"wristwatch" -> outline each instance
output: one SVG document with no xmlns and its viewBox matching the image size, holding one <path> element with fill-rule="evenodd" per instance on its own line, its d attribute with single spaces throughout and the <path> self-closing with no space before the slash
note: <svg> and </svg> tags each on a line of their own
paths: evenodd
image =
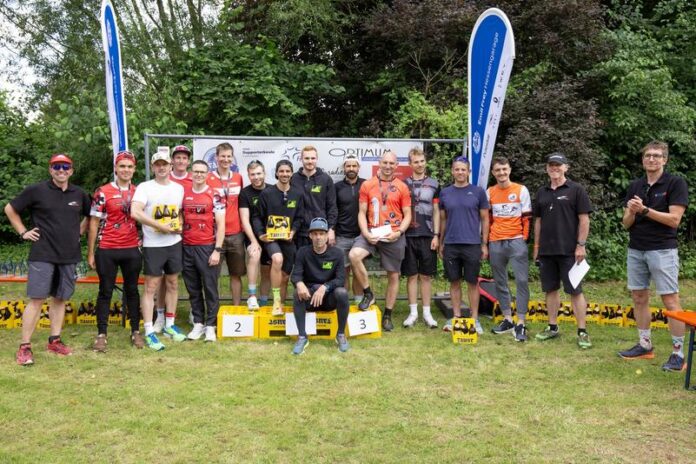
<svg viewBox="0 0 696 464">
<path fill-rule="evenodd" d="M 583 246 L 583 248 L 586 244 L 586 242 L 584 241 L 578 241 L 577 244 L 579 246 Z"/>
<path fill-rule="evenodd" d="M 224 251 L 224 249 L 220 247 L 215 247 L 214 251 L 216 251 L 220 253 Z"/>
<path fill-rule="evenodd" d="M 641 216 L 645 216 L 649 213 L 649 209 L 648 207 L 644 207 L 640 214 Z"/>
</svg>

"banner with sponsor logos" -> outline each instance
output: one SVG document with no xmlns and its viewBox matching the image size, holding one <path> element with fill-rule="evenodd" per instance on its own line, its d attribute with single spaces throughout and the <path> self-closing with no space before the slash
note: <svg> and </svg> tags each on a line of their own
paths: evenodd
<svg viewBox="0 0 696 464">
<path fill-rule="evenodd" d="M 291 161 L 296 172 L 302 165 L 300 157 L 302 148 L 310 145 L 316 148 L 318 155 L 318 166 L 332 177 L 335 182 L 343 179 L 343 160 L 348 155 L 355 155 L 360 163 L 360 177 L 369 178 L 375 175 L 381 155 L 385 150 L 393 150 L 397 155 L 398 161 L 397 176 L 405 177 L 411 174 L 407 156 L 410 149 L 415 148 L 423 149 L 423 143 L 412 141 L 388 141 L 383 142 L 344 140 L 305 140 L 301 139 L 273 140 L 206 139 L 194 139 L 193 144 L 194 159 L 204 159 L 212 170 L 216 170 L 215 151 L 217 144 L 226 142 L 233 146 L 234 153 L 232 170 L 241 174 L 246 186 L 248 182 L 246 167 L 253 160 L 260 160 L 266 168 L 266 182 L 272 184 L 276 182 L 274 175 L 276 163 L 283 159 Z"/>
<path fill-rule="evenodd" d="M 122 82 L 122 71 L 118 29 L 114 10 L 110 0 L 103 0 L 101 8 L 101 19 L 102 39 L 105 58 L 105 68 L 107 103 L 112 139 L 114 158 L 118 152 L 128 149 L 127 135 L 126 114 Z"/>
<path fill-rule="evenodd" d="M 471 165 L 471 182 L 485 189 L 487 185 L 499 122 L 502 112 L 507 87 L 515 55 L 515 44 L 511 25 L 505 14 L 500 9 L 492 8 L 485 11 L 478 19 L 474 27 L 469 45 L 468 64 L 468 149 Z"/>
</svg>

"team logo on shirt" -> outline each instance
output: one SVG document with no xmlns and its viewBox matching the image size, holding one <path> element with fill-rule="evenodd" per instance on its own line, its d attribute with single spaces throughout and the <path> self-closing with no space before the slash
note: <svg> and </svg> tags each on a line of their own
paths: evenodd
<svg viewBox="0 0 696 464">
<path fill-rule="evenodd" d="M 558 200 L 569 200 L 568 196 L 567 195 L 563 195 L 556 198 Z"/>
<path fill-rule="evenodd" d="M 258 197 L 254 198 L 252 200 L 252 205 L 256 206 L 258 202 Z"/>
<path fill-rule="evenodd" d="M 296 200 L 289 200 L 287 204 L 287 207 L 290 208 L 296 208 Z"/>
<path fill-rule="evenodd" d="M 321 191 L 321 185 L 316 185 L 312 187 L 311 190 L 312 193 L 320 193 Z"/>
<path fill-rule="evenodd" d="M 79 206 L 79 203 L 76 201 L 72 201 L 68 203 L 68 206 Z"/>
<path fill-rule="evenodd" d="M 334 263 L 332 262 L 323 262 L 322 265 L 322 269 L 325 270 L 329 270 L 333 269 Z"/>
<path fill-rule="evenodd" d="M 516 193 L 512 193 L 508 195 L 508 200 L 511 201 L 516 201 L 517 197 Z"/>
</svg>

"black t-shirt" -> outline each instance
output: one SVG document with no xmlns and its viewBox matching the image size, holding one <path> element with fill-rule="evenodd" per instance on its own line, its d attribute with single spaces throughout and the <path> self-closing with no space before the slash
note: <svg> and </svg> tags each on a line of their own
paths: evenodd
<svg viewBox="0 0 696 464">
<path fill-rule="evenodd" d="M 647 178 L 643 177 L 633 181 L 629 186 L 625 200 L 626 204 L 634 195 L 640 197 L 645 206 L 659 212 L 669 213 L 669 205 L 688 206 L 688 188 L 685 179 L 664 172 L 660 178 L 651 186 L 647 183 Z M 644 251 L 651 250 L 672 249 L 677 248 L 677 228 L 672 228 L 644 216 L 636 215 L 635 221 L 629 230 L 629 248 Z"/>
<path fill-rule="evenodd" d="M 584 188 L 579 184 L 567 179 L 565 183 L 554 190 L 549 186 L 543 186 L 537 191 L 533 208 L 533 216 L 541 218 L 541 230 L 539 240 L 539 255 L 574 255 L 576 246 L 579 221 L 578 215 L 592 213 L 592 206 L 588 195 Z"/>
<path fill-rule="evenodd" d="M 39 228 L 40 237 L 38 241 L 32 242 L 28 260 L 60 264 L 73 264 L 81 261 L 80 235 L 80 223 L 83 217 L 89 217 L 91 202 L 89 195 L 79 187 L 71 184 L 64 191 L 54 184 L 53 180 L 49 180 L 28 186 L 14 199 L 10 203 L 16 212 L 21 214 L 25 210 L 29 211 L 31 222 L 26 228 L 31 229 L 35 227 Z"/>
<path fill-rule="evenodd" d="M 295 285 L 300 281 L 304 282 L 308 288 L 316 284 L 326 284 L 331 291 L 338 287 L 344 287 L 345 283 L 345 272 L 343 251 L 335 247 L 328 246 L 326 251 L 322 254 L 318 254 L 313 251 L 312 245 L 300 247 L 296 255 L 295 263 L 291 277 L 291 282 Z"/>
<path fill-rule="evenodd" d="M 303 224 L 302 213 L 304 206 L 303 197 L 303 193 L 295 188 L 291 188 L 286 192 L 281 191 L 276 185 L 268 187 L 261 193 L 256 210 L 256 214 L 252 215 L 252 227 L 257 237 L 265 234 L 267 220 L 269 215 L 286 217 L 290 222 L 290 228 L 297 235 Z"/>
<path fill-rule="evenodd" d="M 359 201 L 359 193 L 361 185 L 365 182 L 365 179 L 357 178 L 356 183 L 352 184 L 348 183 L 345 179 L 335 183 L 336 203 L 338 211 L 338 217 L 335 229 L 336 236 L 354 238 L 360 235 L 360 229 L 358 223 Z"/>
</svg>

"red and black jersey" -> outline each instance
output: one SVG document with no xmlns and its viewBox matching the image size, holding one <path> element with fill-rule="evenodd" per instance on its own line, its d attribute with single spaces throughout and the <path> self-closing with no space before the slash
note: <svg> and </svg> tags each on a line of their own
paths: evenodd
<svg viewBox="0 0 696 464">
<path fill-rule="evenodd" d="M 242 232 L 241 222 L 239 216 L 238 206 L 239 196 L 244 183 L 240 173 L 230 172 L 228 179 L 222 179 L 217 171 L 209 172 L 206 183 L 216 191 L 225 203 L 226 211 L 226 222 L 225 235 L 232 235 Z"/>
<path fill-rule="evenodd" d="M 99 187 L 94 194 L 91 205 L 90 215 L 101 219 L 101 223 L 99 235 L 99 248 L 106 249 L 119 249 L 137 247 L 139 243 L 137 224 L 130 216 L 131 201 L 137 188 L 130 183 L 127 189 L 121 189 L 113 182 Z"/>
<path fill-rule="evenodd" d="M 218 193 L 207 184 L 202 192 L 195 192 L 192 187 L 185 188 L 184 197 L 182 205 L 183 227 L 183 241 L 184 245 L 209 245 L 215 243 L 215 215 L 216 213 L 225 211 L 225 203 Z"/>
</svg>

